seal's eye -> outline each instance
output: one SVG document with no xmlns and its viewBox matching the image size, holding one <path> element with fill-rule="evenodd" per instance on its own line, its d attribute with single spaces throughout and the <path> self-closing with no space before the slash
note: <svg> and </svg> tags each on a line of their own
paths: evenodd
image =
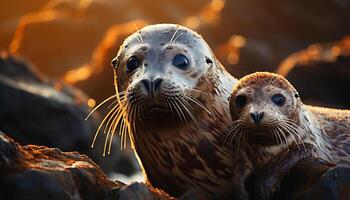
<svg viewBox="0 0 350 200">
<path fill-rule="evenodd" d="M 188 67 L 189 63 L 189 62 L 188 58 L 184 55 L 183 54 L 179 54 L 175 56 L 172 61 L 172 64 L 177 67 L 181 69 L 186 69 Z"/>
<path fill-rule="evenodd" d="M 281 94 L 276 94 L 271 97 L 272 102 L 278 106 L 283 106 L 285 102 L 285 97 Z"/>
<path fill-rule="evenodd" d="M 126 70 L 127 72 L 131 72 L 135 70 L 139 65 L 139 61 L 138 60 L 135 56 L 131 56 L 127 61 L 126 66 Z"/>
<path fill-rule="evenodd" d="M 242 95 L 238 95 L 235 100 L 236 104 L 236 106 L 240 108 L 244 107 L 247 101 L 247 98 L 246 97 Z"/>
</svg>

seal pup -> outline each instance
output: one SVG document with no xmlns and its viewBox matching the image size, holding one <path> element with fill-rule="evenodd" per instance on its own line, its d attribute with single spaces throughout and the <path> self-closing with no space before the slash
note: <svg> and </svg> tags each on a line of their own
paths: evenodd
<svg viewBox="0 0 350 200">
<path fill-rule="evenodd" d="M 112 140 L 114 132 L 119 129 L 122 135 L 122 142 L 129 135 L 132 146 L 141 166 L 147 182 L 156 187 L 162 189 L 171 195 L 177 197 L 186 192 L 189 188 L 198 187 L 204 191 L 213 199 L 230 199 L 236 187 L 232 179 L 236 165 L 240 160 L 235 158 L 231 148 L 223 144 L 223 137 L 231 122 L 228 99 L 232 88 L 237 80 L 229 74 L 215 57 L 209 46 L 199 34 L 185 27 L 173 24 L 158 24 L 145 27 L 128 37 L 121 46 L 117 55 L 113 61 L 116 94 L 109 98 L 105 102 L 116 98 L 117 102 L 101 123 L 106 125 L 106 137 L 105 148 L 110 152 L 107 142 Z"/>
<path fill-rule="evenodd" d="M 284 176 L 299 160 L 312 156 L 321 158 L 329 162 L 339 165 L 350 166 L 350 111 L 304 105 L 301 100 L 297 91 L 284 77 L 273 73 L 263 72 L 258 72 L 246 76 L 239 80 L 233 89 L 230 99 L 230 111 L 233 123 L 227 135 L 235 144 L 237 153 L 242 150 L 248 158 L 253 171 L 268 171 L 270 177 L 265 177 L 266 180 L 257 181 L 257 185 L 262 188 L 260 192 L 255 192 L 259 199 L 268 199 L 280 184 L 278 177 Z M 266 187 L 261 187 L 265 184 L 270 186 Z M 279 171 L 278 168 L 285 168 Z"/>
</svg>

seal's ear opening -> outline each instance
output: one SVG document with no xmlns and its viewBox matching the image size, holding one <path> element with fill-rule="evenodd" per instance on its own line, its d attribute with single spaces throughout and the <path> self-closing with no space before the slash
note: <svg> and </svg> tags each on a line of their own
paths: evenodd
<svg viewBox="0 0 350 200">
<path fill-rule="evenodd" d="M 213 63 L 213 62 L 209 57 L 205 56 L 205 60 L 207 64 L 212 65 Z"/>
<path fill-rule="evenodd" d="M 117 57 L 115 58 L 111 61 L 111 65 L 115 70 L 117 68 L 118 64 L 118 58 Z"/>
</svg>

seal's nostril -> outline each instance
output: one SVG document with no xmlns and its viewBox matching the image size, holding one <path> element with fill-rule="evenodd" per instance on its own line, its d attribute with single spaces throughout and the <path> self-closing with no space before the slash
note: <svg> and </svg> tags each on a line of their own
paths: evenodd
<svg viewBox="0 0 350 200">
<path fill-rule="evenodd" d="M 264 115 L 264 112 L 260 112 L 258 115 L 259 123 L 261 121 Z"/>
<path fill-rule="evenodd" d="M 144 79 L 142 80 L 141 81 L 141 86 L 144 91 L 146 94 L 150 94 L 151 90 L 150 92 L 151 88 L 151 81 L 148 79 Z"/>
<path fill-rule="evenodd" d="M 254 113 L 250 113 L 250 115 L 253 120 L 256 124 L 259 124 L 261 121 L 264 115 L 264 112 L 252 112 Z"/>
<path fill-rule="evenodd" d="M 158 92 L 159 89 L 163 80 L 162 78 L 158 78 L 154 80 L 153 79 L 152 85 L 153 87 L 153 91 L 154 93 Z"/>
</svg>

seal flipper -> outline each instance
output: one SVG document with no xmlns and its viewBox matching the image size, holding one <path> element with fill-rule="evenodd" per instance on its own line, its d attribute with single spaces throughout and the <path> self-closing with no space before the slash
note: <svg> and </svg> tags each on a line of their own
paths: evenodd
<svg viewBox="0 0 350 200">
<path fill-rule="evenodd" d="M 311 144 L 304 144 L 300 148 L 296 145 L 289 149 L 284 150 L 276 156 L 275 156 L 273 160 L 263 167 L 257 170 L 254 174 L 253 180 L 253 184 L 252 199 L 257 200 L 257 199 L 261 200 L 265 200 L 270 199 L 275 192 L 279 190 L 283 179 L 292 169 L 299 161 L 309 158 L 313 156 L 314 148 Z"/>
</svg>

